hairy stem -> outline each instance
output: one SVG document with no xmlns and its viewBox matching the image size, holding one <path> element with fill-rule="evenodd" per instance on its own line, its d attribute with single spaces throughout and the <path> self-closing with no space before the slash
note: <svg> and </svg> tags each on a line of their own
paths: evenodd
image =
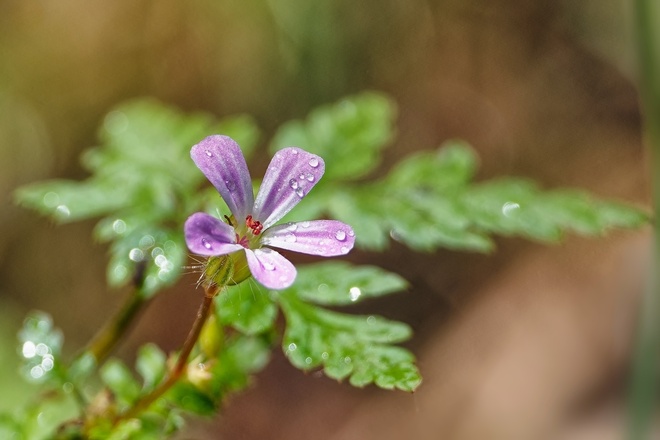
<svg viewBox="0 0 660 440">
<path fill-rule="evenodd" d="M 121 420 L 129 419 L 137 416 L 146 409 L 166 392 L 175 384 L 185 370 L 188 362 L 188 359 L 199 337 L 201 331 L 212 309 L 213 299 L 218 291 L 218 286 L 214 284 L 206 287 L 205 295 L 197 314 L 196 318 L 178 357 L 177 362 L 165 380 L 164 380 L 151 392 L 140 399 L 130 408 L 116 419 L 115 424 Z"/>
<path fill-rule="evenodd" d="M 654 224 L 654 257 L 647 289 L 642 301 L 639 315 L 640 319 L 633 362 L 629 404 L 629 434 L 631 439 L 640 440 L 648 437 L 656 399 L 657 374 L 659 362 L 660 336 L 660 273 L 657 269 L 660 258 L 660 224 L 657 220 L 657 213 L 660 206 L 660 25 L 660 4 L 655 0 L 635 0 L 635 25 L 639 73 L 639 93 L 642 101 L 645 123 L 645 137 L 652 161 L 653 199 L 656 220 Z"/>
</svg>

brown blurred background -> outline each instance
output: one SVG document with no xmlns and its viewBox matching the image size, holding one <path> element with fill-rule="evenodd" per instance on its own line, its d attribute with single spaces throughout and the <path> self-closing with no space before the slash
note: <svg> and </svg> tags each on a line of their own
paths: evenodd
<svg viewBox="0 0 660 440">
<path fill-rule="evenodd" d="M 644 203 L 648 198 L 629 25 L 630 2 L 619 0 L 548 1 L 518 0 L 326 0 L 281 2 L 274 0 L 189 1 L 0 0 L 0 194 L 5 208 L 0 211 L 0 353 L 2 362 L 0 410 L 19 404 L 27 392 L 14 378 L 14 333 L 26 311 L 36 308 L 48 311 L 65 333 L 69 352 L 83 345 L 120 302 L 124 292 L 108 291 L 104 284 L 105 248 L 91 241 L 92 221 L 57 227 L 11 204 L 11 191 L 21 184 L 54 177 L 85 178 L 77 158 L 82 149 L 96 144 L 96 130 L 109 108 L 130 97 L 153 96 L 187 110 L 205 110 L 220 116 L 244 112 L 254 115 L 263 130 L 262 149 L 277 126 L 288 119 L 303 117 L 311 108 L 368 88 L 390 93 L 399 104 L 398 138 L 386 155 L 386 167 L 413 150 L 434 148 L 447 138 L 460 137 L 472 143 L 482 157 L 481 179 L 508 173 L 533 177 L 548 187 L 581 186 L 603 196 Z M 181 439 L 609 439 L 624 437 L 623 401 L 637 304 L 648 264 L 647 232 L 615 232 L 602 240 L 568 237 L 564 245 L 548 247 L 515 239 L 500 239 L 497 253 L 487 256 L 450 252 L 419 255 L 395 244 L 387 254 L 353 253 L 352 260 L 378 264 L 402 274 L 412 283 L 409 292 L 361 306 L 412 325 L 417 335 L 409 345 L 417 354 L 425 382 L 414 395 L 370 389 L 357 390 L 315 374 L 306 375 L 292 368 L 280 352 L 248 391 L 229 400 L 223 413 L 214 421 L 193 420 Z M 181 345 L 198 304 L 188 277 L 159 297 L 117 353 L 130 360 L 139 344 L 154 339 L 167 351 Z"/>
</svg>

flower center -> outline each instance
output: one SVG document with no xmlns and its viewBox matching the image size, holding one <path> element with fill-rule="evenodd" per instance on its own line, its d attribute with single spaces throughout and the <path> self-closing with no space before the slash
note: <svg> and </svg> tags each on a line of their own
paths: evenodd
<svg viewBox="0 0 660 440">
<path fill-rule="evenodd" d="M 260 221 L 253 220 L 253 219 L 252 215 L 248 215 L 246 218 L 246 226 L 251 230 L 254 235 L 259 235 L 263 229 L 263 226 Z"/>
</svg>

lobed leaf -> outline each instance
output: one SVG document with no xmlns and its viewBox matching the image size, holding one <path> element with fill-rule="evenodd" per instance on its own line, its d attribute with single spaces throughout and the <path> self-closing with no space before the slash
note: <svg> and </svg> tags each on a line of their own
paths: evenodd
<svg viewBox="0 0 660 440">
<path fill-rule="evenodd" d="M 407 283 L 402 277 L 377 267 L 364 265 L 356 266 L 340 261 L 331 261 L 302 266 L 299 270 L 296 280 L 291 289 L 299 298 L 324 305 L 344 305 L 358 302 L 368 298 L 381 296 L 401 291 L 407 287 Z"/>
<path fill-rule="evenodd" d="M 413 391 L 421 382 L 421 377 L 414 363 L 414 356 L 405 349 L 389 345 L 407 340 L 411 334 L 410 328 L 405 324 L 374 316 L 353 316 L 330 311 L 302 302 L 292 292 L 288 291 L 279 298 L 287 323 L 283 341 L 283 348 L 292 365 L 305 370 L 322 367 L 326 376 L 340 380 L 349 377 L 349 382 L 356 386 L 364 386 L 371 383 L 386 389 L 396 388 L 407 391 Z"/>
<path fill-rule="evenodd" d="M 337 103 L 320 107 L 312 111 L 305 121 L 293 121 L 283 124 L 273 138 L 270 147 L 271 154 L 288 146 L 300 146 L 324 158 L 326 165 L 326 172 L 324 180 L 355 180 L 364 176 L 375 169 L 380 162 L 380 151 L 393 139 L 394 129 L 393 122 L 396 112 L 395 104 L 387 97 L 379 93 L 368 92 L 343 99 Z"/>
</svg>

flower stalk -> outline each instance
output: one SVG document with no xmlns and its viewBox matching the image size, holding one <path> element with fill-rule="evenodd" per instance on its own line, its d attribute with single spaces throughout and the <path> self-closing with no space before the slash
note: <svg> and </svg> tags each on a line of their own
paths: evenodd
<svg viewBox="0 0 660 440">
<path fill-rule="evenodd" d="M 205 283 L 205 294 L 192 327 L 182 347 L 175 365 L 164 380 L 151 392 L 143 396 L 136 402 L 125 412 L 117 417 L 114 423 L 133 418 L 138 416 L 147 409 L 158 399 L 164 395 L 181 377 L 185 370 L 191 353 L 197 342 L 203 327 L 211 312 L 214 298 L 221 289 L 216 283 Z"/>
</svg>

